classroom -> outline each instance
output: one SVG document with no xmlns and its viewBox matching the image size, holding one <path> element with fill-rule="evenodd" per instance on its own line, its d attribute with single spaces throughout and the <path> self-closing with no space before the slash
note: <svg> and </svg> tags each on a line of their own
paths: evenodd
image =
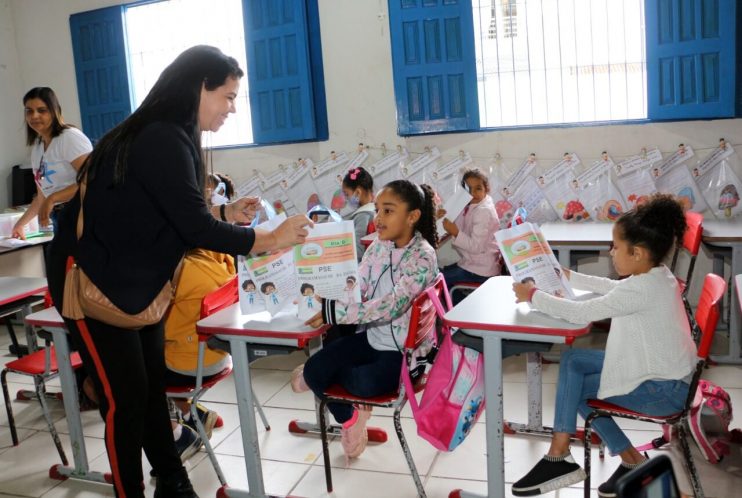
<svg viewBox="0 0 742 498">
<path fill-rule="evenodd" d="M 742 6 L 732 0 L 0 0 L 0 353 L 7 387 L 0 412 L 0 497 L 195 496 L 415 497 L 737 496 L 742 479 L 742 424 L 717 408 L 742 406 L 742 59 Z M 457 413 L 422 414 L 439 360 L 458 351 L 473 369 Z M 111 323 L 67 301 L 71 277 L 85 271 L 88 281 L 127 321 Z M 668 456 L 679 494 L 629 494 L 629 478 L 658 467 Z M 583 415 L 644 388 L 664 401 L 627 401 L 628 418 L 599 412 L 586 458 Z M 686 430 L 658 448 L 651 445 L 669 426 L 636 419 L 676 415 Z M 349 373 L 375 362 L 374 377 L 353 392 Z M 163 302 L 156 319 L 131 326 L 130 317 Z M 78 223 L 78 172 L 86 177 L 84 223 Z M 440 436 L 445 417 L 464 425 L 460 436 Z M 65 156 L 55 164 L 50 145 L 69 135 Z M 581 351 L 596 370 L 581 372 Z M 722 423 L 724 430 L 708 435 L 703 426 Z M 423 403 L 410 405 L 410 387 Z M 595 389 L 585 395 L 588 375 Z"/>
</svg>

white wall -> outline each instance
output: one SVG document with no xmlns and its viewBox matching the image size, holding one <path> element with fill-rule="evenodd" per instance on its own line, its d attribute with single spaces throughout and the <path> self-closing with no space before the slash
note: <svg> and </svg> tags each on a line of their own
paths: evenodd
<svg viewBox="0 0 742 498">
<path fill-rule="evenodd" d="M 319 0 L 330 138 L 326 142 L 217 151 L 213 154 L 215 170 L 227 172 L 239 181 L 249 178 L 254 169 L 270 170 L 303 156 L 317 160 L 328 156 L 330 150 L 350 150 L 360 141 L 376 147 L 384 141 L 390 148 L 400 143 L 412 151 L 422 151 L 426 145 L 437 145 L 445 156 L 452 157 L 460 148 L 470 152 L 482 166 L 487 166 L 496 152 L 512 167 L 529 153 L 535 151 L 541 159 L 559 159 L 565 150 L 575 151 L 585 162 L 595 158 L 606 148 L 614 157 L 635 154 L 644 146 L 657 146 L 664 151 L 671 151 L 682 141 L 696 148 L 714 144 L 722 136 L 732 143 L 742 143 L 742 119 L 605 126 L 515 130 L 481 133 L 450 134 L 404 139 L 397 136 L 392 76 L 387 4 L 386 0 Z M 14 114 L 21 118 L 20 99 L 25 88 L 38 85 L 49 85 L 57 91 L 67 120 L 75 124 L 80 121 L 69 28 L 69 14 L 116 4 L 116 0 L 11 0 L 17 51 L 20 77 L 14 79 L 16 86 L 0 92 L 0 109 L 11 110 L 0 115 Z M 0 43 L 0 55 L 10 50 L 5 43 Z M 8 0 L 0 0 L 4 15 L 7 11 Z M 372 157 L 378 157 L 378 151 L 372 151 Z"/>
<path fill-rule="evenodd" d="M 22 73 L 20 69 L 16 44 L 15 28 L 13 20 L 13 8 L 11 0 L 0 0 L 0 211 L 10 203 L 10 172 L 13 165 L 23 163 L 25 159 L 25 134 L 21 99 L 23 94 Z"/>
</svg>

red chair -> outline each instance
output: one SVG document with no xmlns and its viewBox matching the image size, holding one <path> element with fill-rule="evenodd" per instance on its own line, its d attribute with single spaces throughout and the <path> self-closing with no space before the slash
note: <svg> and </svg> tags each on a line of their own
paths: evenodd
<svg viewBox="0 0 742 498">
<path fill-rule="evenodd" d="M 648 415 L 621 407 L 601 400 L 589 400 L 588 405 L 595 410 L 590 413 L 585 421 L 585 441 L 589 441 L 592 421 L 598 417 L 618 417 L 672 426 L 673 433 L 677 434 L 682 448 L 685 462 L 696 498 L 703 498 L 704 496 L 697 470 L 694 464 L 687 438 L 689 431 L 688 418 L 703 369 L 707 361 L 719 316 L 718 303 L 724 294 L 726 286 L 724 279 L 714 274 L 708 274 L 705 279 L 695 318 L 700 328 L 702 335 L 697 353 L 698 361 L 691 381 L 684 409 L 676 414 L 661 417 Z M 590 445 L 585 443 L 584 469 L 587 475 L 584 485 L 584 498 L 590 498 Z"/>
<path fill-rule="evenodd" d="M 198 366 L 194 385 L 188 386 L 169 386 L 165 388 L 168 398 L 191 399 L 190 410 L 191 418 L 195 423 L 213 467 L 222 486 L 226 485 L 226 480 L 214 453 L 203 425 L 197 414 L 197 403 L 211 387 L 230 375 L 232 371 L 231 364 L 205 382 L 203 380 L 203 366 L 206 344 L 209 336 L 199 335 Z M 202 300 L 200 317 L 204 318 L 235 303 L 239 300 L 237 275 L 221 287 L 206 295 Z M 270 430 L 267 420 L 253 392 L 256 407 L 267 430 Z M 214 427 L 223 427 L 223 422 L 220 416 Z"/>
<path fill-rule="evenodd" d="M 0 379 L 13 445 L 18 446 L 19 442 L 8 389 L 7 378 L 8 373 L 30 376 L 34 379 L 35 395 L 41 406 L 44 417 L 64 467 L 68 465 L 68 461 L 49 411 L 46 401 L 47 396 L 45 382 L 59 376 L 55 347 L 51 345 L 50 338 L 45 338 L 45 347 L 7 363 L 0 374 Z M 82 363 L 79 353 L 74 352 L 70 354 L 70 362 L 73 370 L 80 368 Z M 52 306 L 51 299 L 48 294 L 44 298 L 45 307 Z"/>
<path fill-rule="evenodd" d="M 688 318 L 690 322 L 693 334 L 694 340 L 698 343 L 701 334 L 693 316 L 693 312 L 687 297 L 690 286 L 697 257 L 701 246 L 703 231 L 703 216 L 699 213 L 688 211 L 685 215 L 687 227 L 683 240 L 683 244 L 677 247 L 674 253 L 670 267 L 671 271 L 676 274 L 676 278 L 678 282 Z M 677 276 L 677 265 L 680 253 L 686 251 L 690 257 L 686 274 L 684 278 Z"/>
<path fill-rule="evenodd" d="M 338 385 L 328 388 L 320 404 L 320 423 L 327 491 L 331 493 L 333 488 L 328 443 L 328 433 L 326 415 L 326 406 L 328 402 L 361 405 L 372 407 L 387 407 L 394 408 L 394 425 L 408 465 L 414 479 L 419 497 L 426 497 L 425 492 L 401 426 L 400 414 L 407 400 L 408 393 L 406 393 L 400 376 L 400 384 L 395 392 L 371 398 L 363 398 L 354 396 Z M 413 301 L 408 332 L 403 351 L 404 357 L 402 368 L 410 369 L 416 394 L 423 389 L 427 376 L 427 372 L 419 372 L 415 366 L 415 359 L 427 356 L 437 339 L 436 311 L 427 294 L 424 292 Z M 441 302 L 447 302 L 446 295 L 447 291 L 442 274 L 439 274 L 431 285 L 441 298 Z"/>
</svg>

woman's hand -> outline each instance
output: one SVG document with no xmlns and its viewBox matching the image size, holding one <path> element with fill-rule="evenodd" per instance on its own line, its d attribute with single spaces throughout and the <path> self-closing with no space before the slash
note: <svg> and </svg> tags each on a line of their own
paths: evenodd
<svg viewBox="0 0 742 498">
<path fill-rule="evenodd" d="M 50 216 L 55 204 L 51 196 L 44 199 L 40 207 L 38 212 L 38 216 L 39 226 L 43 227 L 47 227 L 50 223 Z"/>
<path fill-rule="evenodd" d="M 22 240 L 26 240 L 25 233 L 25 223 L 23 224 L 22 225 L 19 221 L 14 227 L 11 234 L 11 238 L 21 239 Z"/>
<path fill-rule="evenodd" d="M 436 212 L 436 219 L 438 219 L 443 218 L 446 214 L 446 210 L 441 208 L 438 208 Z"/>
<path fill-rule="evenodd" d="M 321 310 L 320 312 L 316 313 L 313 317 L 306 321 L 305 324 L 311 328 L 316 329 L 320 327 L 324 324 Z"/>
<path fill-rule="evenodd" d="M 517 282 L 513 283 L 513 290 L 516 296 L 516 303 L 524 302 L 528 302 L 531 294 L 531 290 L 535 287 L 535 283 L 529 281 L 525 283 L 519 283 Z"/>
<path fill-rule="evenodd" d="M 314 226 L 313 222 L 304 215 L 295 215 L 288 218 L 271 233 L 275 239 L 275 249 L 280 249 L 302 243 L 304 242 L 308 234 L 307 228 Z"/>
<path fill-rule="evenodd" d="M 444 219 L 442 223 L 445 230 L 448 233 L 455 237 L 459 234 L 459 230 L 456 224 L 452 222 L 446 218 L 447 219 Z"/>
<path fill-rule="evenodd" d="M 260 199 L 257 197 L 242 197 L 231 203 L 228 203 L 225 208 L 225 216 L 229 222 L 243 224 L 247 224 L 251 223 L 255 216 L 255 214 L 260 205 Z"/>
</svg>

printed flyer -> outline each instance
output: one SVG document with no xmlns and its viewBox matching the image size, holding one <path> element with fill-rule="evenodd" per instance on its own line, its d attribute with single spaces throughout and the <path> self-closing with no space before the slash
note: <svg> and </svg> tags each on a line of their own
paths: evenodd
<svg viewBox="0 0 742 498">
<path fill-rule="evenodd" d="M 349 302 L 357 302 L 361 300 L 356 253 L 354 225 L 352 221 L 343 221 L 338 223 L 325 223 L 317 224 L 311 229 L 304 243 L 293 248 L 293 258 L 297 281 L 295 295 L 298 306 L 298 316 L 302 319 L 309 319 L 322 309 L 315 296 Z"/>
<path fill-rule="evenodd" d="M 574 299 L 575 295 L 548 243 L 537 225 L 527 222 L 496 232 L 495 236 L 508 269 L 514 280 L 518 282 L 533 281 L 539 289 L 558 297 Z"/>
<path fill-rule="evenodd" d="M 304 243 L 280 251 L 239 259 L 240 281 L 240 302 L 243 315 L 267 309 L 273 316 L 291 302 L 297 305 L 299 319 L 309 319 L 322 309 L 317 297 L 321 297 L 346 301 L 361 301 L 356 254 L 354 225 L 352 221 L 315 223 Z M 267 223 L 259 225 L 259 228 L 273 229 L 286 218 L 278 216 Z"/>
</svg>

